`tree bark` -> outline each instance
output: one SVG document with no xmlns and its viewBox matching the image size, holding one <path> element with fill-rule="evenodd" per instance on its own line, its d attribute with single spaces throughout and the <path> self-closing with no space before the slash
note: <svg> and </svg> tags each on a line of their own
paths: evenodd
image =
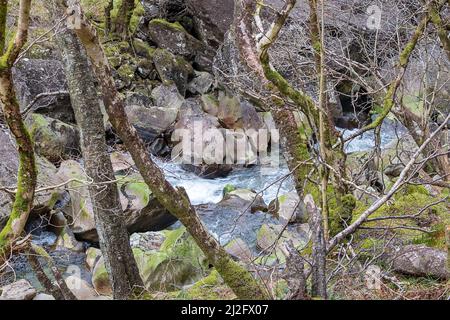
<svg viewBox="0 0 450 320">
<path fill-rule="evenodd" d="M 118 35 L 124 40 L 127 38 L 129 31 L 130 23 L 133 12 L 135 8 L 135 0 L 122 0 L 120 7 L 119 7 L 117 16 L 114 22 L 114 32 Z"/>
<path fill-rule="evenodd" d="M 11 69 L 27 39 L 29 22 L 31 0 L 20 0 L 18 28 L 15 38 L 11 40 L 6 51 L 0 58 L 0 100 L 3 105 L 3 115 L 11 132 L 16 140 L 19 156 L 19 163 L 17 187 L 13 208 L 6 225 L 0 233 L 0 261 L 6 258 L 5 255 L 8 251 L 13 241 L 20 236 L 24 228 L 33 205 L 34 193 L 36 186 L 37 174 L 36 170 L 33 143 L 28 131 L 25 126 L 20 111 L 20 107 L 16 98 L 13 85 Z M 0 6 L 0 9 L 5 11 L 1 13 L 6 15 L 7 3 L 3 6 Z M 3 25 L 3 29 L 0 33 L 6 34 L 6 25 Z"/>
<path fill-rule="evenodd" d="M 93 182 L 89 187 L 89 192 L 92 200 L 97 232 L 99 236 L 100 246 L 108 273 L 113 293 L 114 299 L 129 299 L 137 289 L 143 289 L 144 285 L 141 277 L 129 243 L 129 236 L 123 218 L 124 214 L 121 205 L 112 165 L 107 149 L 104 124 L 95 82 L 87 56 L 75 33 L 69 29 L 58 35 L 57 40 L 62 56 L 72 104 L 81 136 L 81 148 L 86 172 Z M 54 8 L 54 17 L 63 14 L 64 7 Z"/>
<path fill-rule="evenodd" d="M 214 237 L 210 234 L 201 221 L 190 201 L 184 189 L 180 188 L 175 189 L 165 178 L 162 172 L 152 160 L 145 146 L 133 126 L 129 122 L 125 110 L 125 106 L 115 86 L 110 66 L 101 46 L 95 29 L 81 16 L 81 28 L 76 30 L 77 35 L 85 47 L 93 65 L 102 90 L 104 103 L 111 123 L 129 151 L 144 180 L 159 202 L 182 223 L 211 263 L 221 275 L 225 282 L 240 299 L 264 299 L 268 297 L 267 293 L 245 268 L 235 262 Z M 75 0 L 80 12 L 79 2 Z"/>
</svg>

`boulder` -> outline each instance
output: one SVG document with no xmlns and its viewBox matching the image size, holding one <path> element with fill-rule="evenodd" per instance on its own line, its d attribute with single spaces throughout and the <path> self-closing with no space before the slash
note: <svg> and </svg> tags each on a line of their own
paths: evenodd
<svg viewBox="0 0 450 320">
<path fill-rule="evenodd" d="M 214 96 L 210 94 L 204 94 L 201 96 L 201 100 L 202 110 L 207 113 L 215 117 L 217 117 L 219 112 L 219 103 L 218 99 Z"/>
<path fill-rule="evenodd" d="M 264 201 L 262 197 L 252 190 L 244 189 L 238 189 L 229 192 L 225 194 L 223 199 L 219 203 L 220 206 L 231 208 L 238 210 L 244 210 L 246 209 L 251 211 L 252 213 L 258 211 L 267 211 L 267 206 Z"/>
<path fill-rule="evenodd" d="M 184 98 L 180 94 L 177 89 L 177 86 L 173 84 L 171 85 L 164 85 L 164 84 L 152 89 L 151 96 L 154 102 L 154 105 L 161 108 L 167 108 L 180 109 L 184 102 Z"/>
<path fill-rule="evenodd" d="M 219 101 L 218 112 L 217 116 L 219 120 L 225 128 L 231 129 L 235 128 L 236 124 L 242 117 L 242 112 L 240 100 L 238 97 L 227 94 L 223 92 L 220 92 L 219 97 Z"/>
<path fill-rule="evenodd" d="M 188 7 L 194 18 L 196 30 L 203 42 L 216 49 L 223 43 L 225 33 L 226 33 L 232 24 L 234 15 L 234 1 L 230 0 L 187 0 Z"/>
<path fill-rule="evenodd" d="M 408 245 L 403 247 L 398 248 L 390 254 L 390 259 L 392 262 L 392 267 L 394 271 L 414 276 L 427 277 L 432 277 L 440 279 L 449 279 L 450 275 L 450 272 L 447 268 L 447 252 L 421 245 Z"/>
<path fill-rule="evenodd" d="M 179 22 L 171 23 L 161 19 L 153 19 L 148 25 L 148 38 L 160 48 L 166 49 L 172 53 L 178 55 L 195 62 L 197 69 L 204 71 L 212 71 L 212 63 L 215 53 L 213 50 L 187 32 Z"/>
<path fill-rule="evenodd" d="M 93 247 L 91 247 L 86 250 L 86 265 L 87 265 L 89 270 L 92 271 L 100 258 L 102 255 L 101 250 Z"/>
<path fill-rule="evenodd" d="M 156 136 L 167 131 L 176 120 L 178 115 L 179 109 L 167 107 L 163 108 L 159 107 L 148 107 L 148 108 L 135 105 L 129 105 L 126 109 L 127 116 L 131 124 L 140 129 L 149 133 L 149 137 L 153 134 Z"/>
<path fill-rule="evenodd" d="M 52 118 L 39 114 L 31 114 L 26 121 L 35 144 L 35 152 L 49 160 L 50 162 L 58 164 L 60 161 L 69 159 L 80 155 L 80 142 L 78 129 L 74 126 Z"/>
<path fill-rule="evenodd" d="M 297 250 L 303 248 L 308 244 L 310 234 L 309 230 L 306 226 L 295 229 L 284 229 L 284 225 L 268 224 L 263 224 L 257 233 L 257 248 L 265 252 L 265 256 L 261 257 L 258 262 L 271 265 L 273 263 L 285 263 L 288 252 L 286 249 L 287 242 L 291 242 Z"/>
<path fill-rule="evenodd" d="M 62 63 L 57 60 L 49 60 L 31 59 L 23 58 L 13 69 L 13 76 L 16 93 L 21 109 L 25 109 L 39 94 L 53 92 L 63 91 L 66 93 L 51 96 L 43 97 L 36 101 L 32 109 L 35 113 L 40 113 L 67 123 L 75 123 L 75 118 L 73 110 L 71 106 L 70 97 L 67 91 L 67 87 L 65 74 Z"/>
<path fill-rule="evenodd" d="M 36 289 L 32 287 L 30 283 L 26 279 L 22 279 L 13 283 L 0 288 L 0 300 L 31 300 L 35 297 L 37 293 Z"/>
<path fill-rule="evenodd" d="M 233 257 L 239 260 L 244 262 L 249 263 L 253 260 L 253 254 L 248 246 L 242 239 L 238 238 L 231 241 L 225 246 L 225 250 Z"/>
<path fill-rule="evenodd" d="M 13 138 L 8 131 L 0 129 L 0 185 L 13 189 L 16 187 L 17 179 L 17 174 L 19 162 L 17 149 Z M 54 165 L 45 159 L 38 156 L 36 158 L 38 173 L 38 188 L 46 187 L 57 184 L 57 180 L 55 176 L 57 170 Z M 36 194 L 34 201 L 33 213 L 43 213 L 47 212 L 53 208 L 61 195 L 61 190 L 54 189 Z M 5 224 L 12 210 L 13 199 L 10 193 L 4 191 L 0 191 L 0 229 Z"/>
<path fill-rule="evenodd" d="M 196 71 L 195 74 L 195 78 L 190 82 L 189 83 L 187 88 L 190 93 L 195 94 L 206 94 L 210 89 L 213 85 L 214 81 L 215 81 L 214 76 L 207 72 L 200 72 Z"/>
<path fill-rule="evenodd" d="M 173 291 L 178 289 L 179 287 L 191 284 L 200 279 L 204 274 L 208 268 L 208 263 L 206 258 L 201 251 L 192 238 L 183 227 L 175 230 L 163 232 L 165 239 L 158 250 L 144 250 L 137 248 L 133 249 L 134 256 L 136 260 L 141 276 L 147 289 L 161 291 Z M 104 264 L 103 259 L 100 259 L 94 269 L 92 280 L 95 290 L 103 295 L 111 295 L 111 289 Z"/>
<path fill-rule="evenodd" d="M 117 176 L 120 199 L 124 213 L 124 220 L 128 230 L 130 233 L 162 230 L 174 223 L 177 220 L 163 208 L 152 194 L 139 174 L 124 176 Z M 69 223 L 75 235 L 80 239 L 91 242 L 98 242 L 98 237 L 95 225 L 92 204 L 87 187 L 83 181 L 86 181 L 86 176 L 81 165 L 75 161 L 69 160 L 62 163 L 57 176 L 63 181 L 67 181 L 71 179 L 78 179 L 70 182 L 67 186 L 68 191 L 70 195 L 70 204 L 63 209 L 64 213 L 69 217 Z"/>
<path fill-rule="evenodd" d="M 65 281 L 68 287 L 72 292 L 78 300 L 95 300 L 98 296 L 97 292 L 96 292 L 92 286 L 88 284 L 85 280 L 81 279 L 77 276 L 71 275 L 65 279 Z"/>
<path fill-rule="evenodd" d="M 173 54 L 167 50 L 161 49 L 156 49 L 153 56 L 155 67 L 163 83 L 167 85 L 175 84 L 180 94 L 184 96 L 186 92 L 187 86 L 189 79 L 194 75 L 194 71 L 191 65 L 181 56 L 177 56 Z"/>
<path fill-rule="evenodd" d="M 148 251 L 153 250 L 157 251 L 160 249 L 166 238 L 165 234 L 162 232 L 148 232 L 144 233 L 133 233 L 130 237 L 130 244 L 132 248 L 136 248 L 144 251 Z"/>
<path fill-rule="evenodd" d="M 34 300 L 56 300 L 52 295 L 41 293 L 37 294 L 33 299 Z"/>
<path fill-rule="evenodd" d="M 300 201 L 298 194 L 294 191 L 285 194 L 280 196 L 276 199 L 271 201 L 269 205 L 269 212 L 273 214 L 276 218 L 280 220 L 284 223 L 288 222 L 291 223 L 306 223 L 308 220 L 308 214 L 304 206 L 303 201 Z"/>
</svg>

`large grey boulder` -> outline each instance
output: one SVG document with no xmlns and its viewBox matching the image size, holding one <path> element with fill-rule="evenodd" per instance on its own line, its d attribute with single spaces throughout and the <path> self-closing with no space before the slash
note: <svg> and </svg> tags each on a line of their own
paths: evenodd
<svg viewBox="0 0 450 320">
<path fill-rule="evenodd" d="M 17 174 L 19 163 L 18 152 L 13 138 L 8 131 L 0 128 L 0 185 L 12 189 L 16 189 L 17 179 Z M 57 170 L 54 165 L 40 156 L 36 157 L 38 176 L 38 188 L 51 186 L 57 184 L 55 174 Z M 61 190 L 53 189 L 44 192 L 40 192 L 36 194 L 33 207 L 33 213 L 47 212 L 52 209 L 58 200 L 61 194 Z M 0 191 L 0 229 L 5 224 L 11 212 L 13 203 L 13 199 L 11 194 L 4 191 Z"/>
<path fill-rule="evenodd" d="M 153 58 L 156 69 L 164 85 L 169 85 L 174 84 L 177 86 L 178 90 L 183 97 L 186 92 L 187 86 L 189 79 L 193 76 L 194 72 L 192 67 L 183 57 L 175 55 L 169 51 L 164 49 L 156 49 Z"/>
<path fill-rule="evenodd" d="M 202 42 L 191 35 L 178 23 L 170 23 L 162 19 L 153 19 L 148 26 L 148 33 L 150 40 L 160 48 L 166 49 L 175 55 L 179 55 L 195 63 L 196 68 L 202 71 L 212 71 L 212 63 L 215 53 L 212 49 L 207 46 Z"/>
<path fill-rule="evenodd" d="M 37 293 L 36 289 L 32 287 L 30 283 L 26 279 L 22 279 L 13 283 L 0 288 L 0 300 L 31 300 L 35 297 Z"/>
<path fill-rule="evenodd" d="M 421 245 L 408 245 L 403 247 L 398 248 L 390 254 L 393 270 L 405 274 L 416 276 L 433 277 L 441 279 L 448 279 L 450 275 L 450 272 L 447 267 L 447 252 Z"/>
<path fill-rule="evenodd" d="M 35 99 L 38 94 L 62 91 L 68 91 L 64 70 L 61 62 L 57 60 L 52 60 L 30 59 L 24 58 L 13 68 L 13 76 L 16 93 L 21 109 L 25 108 Z M 37 112 L 68 123 L 75 123 L 75 117 L 71 105 L 69 93 L 55 95 L 44 97 L 36 101 L 32 109 Z"/>
<path fill-rule="evenodd" d="M 227 32 L 233 21 L 234 11 L 234 0 L 187 0 L 188 8 L 194 17 L 194 22 L 198 33 L 202 41 L 212 47 L 217 49 L 223 42 L 225 33 Z"/>
</svg>

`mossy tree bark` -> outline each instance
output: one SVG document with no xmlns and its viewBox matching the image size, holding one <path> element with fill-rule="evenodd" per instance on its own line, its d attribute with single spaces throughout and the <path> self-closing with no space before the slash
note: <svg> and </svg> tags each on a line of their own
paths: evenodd
<svg viewBox="0 0 450 320">
<path fill-rule="evenodd" d="M 16 35 L 10 42 L 0 58 L 0 100 L 3 105 L 3 115 L 10 130 L 15 139 L 19 154 L 19 165 L 17 183 L 17 188 L 13 205 L 12 211 L 5 227 L 0 233 L 0 260 L 4 259 L 10 248 L 14 240 L 20 236 L 24 228 L 33 205 L 34 195 L 37 177 L 33 144 L 30 135 L 25 126 L 23 121 L 13 85 L 11 69 L 27 39 L 29 23 L 31 0 L 20 0 L 19 16 Z M 8 0 L 0 5 L 1 14 L 6 16 Z M 6 34 L 6 24 L 3 24 L 0 33 Z"/>
<path fill-rule="evenodd" d="M 72 30 L 66 30 L 57 36 L 57 42 L 61 51 L 72 105 L 81 136 L 81 147 L 86 173 L 92 180 L 89 190 L 93 206 L 97 232 L 99 236 L 100 246 L 110 281 L 114 299 L 127 299 L 138 293 L 144 287 L 129 241 L 129 236 L 125 226 L 122 208 L 111 162 L 107 149 L 104 124 L 94 77 L 85 50 Z M 65 14 L 65 9 L 60 3 L 54 5 L 48 4 L 56 20 Z"/>
<path fill-rule="evenodd" d="M 220 274 L 226 283 L 240 299 L 268 299 L 267 293 L 245 268 L 235 262 L 214 237 L 210 234 L 201 221 L 190 201 L 184 189 L 180 188 L 175 189 L 165 178 L 163 173 L 152 160 L 143 142 L 139 137 L 133 126 L 129 122 L 125 110 L 124 103 L 116 89 L 109 64 L 101 46 L 95 29 L 81 16 L 82 25 L 80 29 L 75 30 L 84 46 L 93 66 L 102 90 L 104 103 L 108 113 L 110 121 L 118 134 L 128 149 L 145 182 L 158 200 L 165 208 L 181 221 L 210 262 Z"/>
</svg>

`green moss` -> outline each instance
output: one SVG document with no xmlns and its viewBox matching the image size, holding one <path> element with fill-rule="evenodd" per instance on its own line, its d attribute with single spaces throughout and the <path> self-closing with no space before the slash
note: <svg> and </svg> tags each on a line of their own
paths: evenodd
<svg viewBox="0 0 450 320">
<path fill-rule="evenodd" d="M 229 193 L 237 189 L 236 188 L 235 186 L 231 184 L 227 184 L 223 189 L 223 193 L 222 191 L 223 196 L 224 196 Z"/>
<path fill-rule="evenodd" d="M 152 19 L 154 20 L 150 21 L 150 25 L 154 25 L 156 26 L 160 25 L 164 27 L 187 33 L 187 32 L 182 25 L 178 22 L 171 23 L 164 19 Z"/>
<path fill-rule="evenodd" d="M 217 271 L 213 270 L 208 276 L 200 280 L 187 289 L 179 292 L 176 298 L 178 299 L 193 300 L 227 300 L 234 299 L 235 296 L 229 288 L 225 286 L 222 279 Z"/>
</svg>

